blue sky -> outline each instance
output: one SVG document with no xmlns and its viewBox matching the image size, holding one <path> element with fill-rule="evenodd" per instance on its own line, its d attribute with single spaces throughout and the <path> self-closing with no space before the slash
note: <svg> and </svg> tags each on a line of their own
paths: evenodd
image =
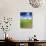
<svg viewBox="0 0 46 46">
<path fill-rule="evenodd" d="M 32 17 L 32 12 L 20 12 L 20 16 L 25 17 Z"/>
</svg>

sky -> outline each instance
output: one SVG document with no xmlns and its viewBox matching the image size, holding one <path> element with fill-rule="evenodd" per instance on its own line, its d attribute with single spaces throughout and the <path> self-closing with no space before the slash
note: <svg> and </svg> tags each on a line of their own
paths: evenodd
<svg viewBox="0 0 46 46">
<path fill-rule="evenodd" d="M 23 17 L 30 17 L 28 18 L 32 17 L 32 12 L 20 12 L 20 16 Z"/>
</svg>

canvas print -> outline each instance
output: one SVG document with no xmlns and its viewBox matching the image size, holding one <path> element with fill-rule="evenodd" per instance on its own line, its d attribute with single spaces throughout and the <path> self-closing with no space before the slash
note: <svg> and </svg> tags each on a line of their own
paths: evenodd
<svg viewBox="0 0 46 46">
<path fill-rule="evenodd" d="M 20 12 L 20 28 L 32 28 L 32 12 Z"/>
</svg>

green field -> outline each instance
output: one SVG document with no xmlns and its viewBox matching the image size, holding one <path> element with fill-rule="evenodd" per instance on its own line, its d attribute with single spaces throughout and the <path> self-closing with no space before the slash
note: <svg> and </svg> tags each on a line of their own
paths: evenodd
<svg viewBox="0 0 46 46">
<path fill-rule="evenodd" d="M 23 28 L 32 28 L 32 19 L 20 19 L 20 27 Z"/>
</svg>

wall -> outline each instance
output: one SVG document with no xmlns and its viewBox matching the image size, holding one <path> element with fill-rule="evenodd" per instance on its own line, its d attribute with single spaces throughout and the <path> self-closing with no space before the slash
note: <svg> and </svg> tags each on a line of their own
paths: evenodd
<svg viewBox="0 0 46 46">
<path fill-rule="evenodd" d="M 45 25 L 45 18 L 46 12 L 45 14 L 46 10 L 46 9 L 41 7 L 39 8 L 35 8 L 31 7 L 28 0 L 0 0 L 0 18 L 5 16 L 8 17 L 12 17 L 13 19 L 12 25 L 10 31 L 7 32 L 11 34 L 9 35 L 13 35 L 11 36 L 15 38 L 14 39 L 16 38 L 18 40 L 26 40 L 30 38 L 28 37 L 32 37 L 35 33 L 36 34 L 38 39 L 40 40 L 44 40 L 45 38 L 44 34 L 45 32 L 45 27 L 44 29 Z M 33 28 L 31 29 L 20 29 L 20 15 L 19 15 L 21 11 L 27 11 L 28 12 L 29 11 L 33 13 Z M 0 38 L 1 40 L 3 38 L 4 39 L 1 35 Z M 2 30 L 1 32 L 0 34 L 3 35 L 1 34 L 2 32 Z"/>
</svg>

